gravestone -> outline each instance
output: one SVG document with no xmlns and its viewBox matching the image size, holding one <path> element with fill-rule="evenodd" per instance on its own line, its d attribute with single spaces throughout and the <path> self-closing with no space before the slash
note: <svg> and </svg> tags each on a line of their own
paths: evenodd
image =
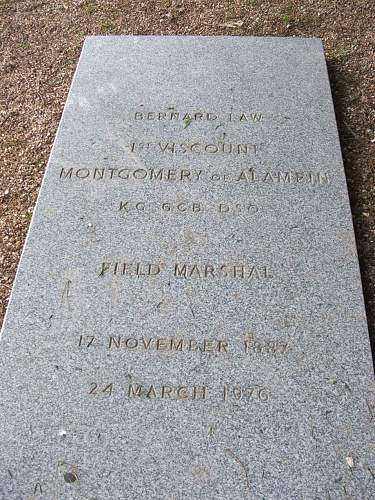
<svg viewBox="0 0 375 500">
<path fill-rule="evenodd" d="M 86 39 L 49 162 L 15 282 L 2 334 L 0 380 L 0 495 L 2 499 L 302 499 L 374 498 L 375 492 L 374 431 L 375 398 L 371 357 L 355 242 L 337 130 L 322 45 L 318 39 L 223 37 L 129 37 L 90 37 Z"/>
</svg>

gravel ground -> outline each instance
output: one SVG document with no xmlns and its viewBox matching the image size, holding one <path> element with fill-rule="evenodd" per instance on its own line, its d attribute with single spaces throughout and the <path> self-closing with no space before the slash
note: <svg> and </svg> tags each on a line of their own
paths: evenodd
<svg viewBox="0 0 375 500">
<path fill-rule="evenodd" d="M 356 234 L 371 337 L 375 351 L 375 313 L 374 309 L 375 257 L 373 250 L 375 235 L 375 186 L 374 177 L 375 121 L 374 46 L 375 0 L 276 1 L 258 0 L 229 1 L 183 0 L 116 1 L 42 0 L 0 0 L 1 79 L 0 84 L 0 321 L 4 315 L 20 255 L 43 174 L 84 37 L 90 34 L 149 34 L 313 36 L 322 38 L 325 48 L 343 152 Z"/>
</svg>

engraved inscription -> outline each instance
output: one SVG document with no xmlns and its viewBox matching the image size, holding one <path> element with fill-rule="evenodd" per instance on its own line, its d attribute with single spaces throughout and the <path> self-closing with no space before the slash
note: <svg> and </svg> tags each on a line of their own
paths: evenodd
<svg viewBox="0 0 375 500">
<path fill-rule="evenodd" d="M 142 276 L 147 277 L 159 275 L 162 271 L 172 273 L 173 277 L 188 279 L 237 279 L 251 281 L 255 280 L 262 281 L 273 278 L 273 274 L 269 265 L 265 265 L 259 266 L 255 265 L 235 264 L 209 264 L 187 263 L 180 262 L 174 264 L 173 268 L 166 268 L 165 263 L 115 262 L 108 262 L 102 262 L 98 276 L 104 276 L 108 274 L 129 277 L 138 277 Z"/>
<path fill-rule="evenodd" d="M 248 387 L 233 386 L 233 387 L 225 385 L 223 389 L 223 400 L 226 401 L 235 400 L 237 401 L 241 400 L 248 401 L 257 400 L 263 402 L 268 401 L 269 397 L 269 391 L 263 387 L 259 386 L 246 386 Z"/>
<path fill-rule="evenodd" d="M 95 336 L 87 335 L 80 335 L 79 340 L 79 344 L 78 342 L 79 347 L 89 347 L 93 344 L 96 339 Z"/>
<path fill-rule="evenodd" d="M 246 203 L 219 202 L 213 205 L 206 204 L 200 201 L 169 202 L 157 202 L 135 201 L 128 200 L 126 201 L 121 201 L 119 205 L 119 211 L 125 214 L 144 213 L 149 213 L 147 214 L 158 212 L 165 213 L 188 214 L 198 214 L 204 212 L 210 212 L 228 215 L 238 215 L 242 214 L 253 215 L 259 211 L 259 207 L 254 203 L 250 201 Z"/>
<path fill-rule="evenodd" d="M 282 354 L 286 354 L 290 349 L 288 342 L 266 341 L 256 341 L 252 340 L 248 341 L 246 340 L 244 343 L 245 353 L 250 354 L 275 354 L 279 353 Z"/>
<path fill-rule="evenodd" d="M 123 349 L 129 351 L 153 351 L 176 352 L 191 352 L 214 353 L 227 353 L 229 348 L 229 343 L 227 340 L 205 339 L 198 341 L 194 339 L 174 338 L 173 337 L 167 338 L 147 338 L 143 337 L 139 338 L 131 337 L 125 337 L 121 335 L 114 336 L 110 336 L 108 342 L 108 349 Z"/>
<path fill-rule="evenodd" d="M 224 120 L 232 122 L 244 122 L 257 123 L 262 121 L 264 117 L 262 113 L 258 112 L 231 112 L 224 114 L 222 114 L 204 111 L 182 112 L 178 111 L 173 108 L 169 108 L 165 111 L 147 111 L 149 110 L 136 111 L 132 116 L 135 121 L 171 121 L 176 122 L 181 121 L 185 123 L 187 122 L 200 121 L 198 122 L 204 121 L 211 122 L 219 120 Z"/>
<path fill-rule="evenodd" d="M 159 274 L 164 267 L 164 263 L 145 263 L 107 262 L 102 262 L 99 276 L 103 276 L 109 273 L 115 275 L 120 275 L 128 277 L 155 276 Z"/>
<path fill-rule="evenodd" d="M 213 167 L 209 165 L 206 170 L 189 168 L 168 168 L 164 167 L 158 168 L 137 168 L 125 167 L 121 168 L 101 167 L 61 167 L 59 175 L 60 180 L 79 180 L 144 182 L 188 183 L 209 182 L 240 183 L 266 185 L 278 185 L 283 186 L 305 184 L 313 186 L 328 186 L 331 182 L 330 174 L 318 171 L 288 170 L 282 171 L 267 170 L 263 172 L 252 167 L 237 169 L 234 171 L 213 171 Z"/>
<path fill-rule="evenodd" d="M 117 334 L 113 334 L 106 337 L 97 337 L 93 335 L 80 335 L 77 342 L 80 349 L 87 349 L 99 346 L 106 349 L 116 352 L 137 353 L 169 353 L 176 354 L 180 353 L 213 354 L 220 354 L 225 355 L 229 353 L 234 353 L 239 356 L 244 354 L 249 356 L 266 355 L 265 358 L 273 355 L 277 356 L 287 354 L 292 350 L 288 340 L 271 340 L 267 339 L 255 340 L 251 333 L 246 333 L 243 341 L 234 339 L 229 340 L 224 338 L 209 338 L 205 337 L 200 339 L 182 336 L 167 336 L 163 337 L 151 336 L 137 336 Z"/>
<path fill-rule="evenodd" d="M 128 391 L 128 397 L 137 397 L 151 399 L 157 398 L 161 399 L 194 400 L 207 400 L 208 390 L 206 386 L 165 386 L 167 385 L 157 386 L 153 385 L 147 386 L 136 384 L 129 384 Z"/>
<path fill-rule="evenodd" d="M 198 264 L 193 264 L 175 263 L 174 274 L 176 277 L 191 278 L 236 278 L 248 280 L 259 280 L 268 279 L 273 277 L 269 266 L 247 266 L 242 264 L 232 265 L 225 264 L 217 266 L 209 264 L 200 265 Z"/>
<path fill-rule="evenodd" d="M 165 142 L 161 141 L 155 142 L 150 141 L 140 142 L 132 142 L 128 145 L 124 146 L 132 152 L 149 151 L 170 154 L 174 154 L 178 155 L 190 153 L 199 155 L 204 154 L 245 155 L 253 154 L 256 155 L 258 150 L 259 145 L 246 143 L 213 142 L 208 143 L 196 141 L 191 143 L 179 142 Z"/>
<path fill-rule="evenodd" d="M 270 390 L 263 386 L 258 384 L 240 385 L 225 385 L 220 388 L 211 388 L 205 385 L 182 385 L 160 384 L 156 383 L 148 384 L 140 383 L 133 381 L 127 384 L 111 382 L 99 382 L 95 381 L 90 383 L 86 393 L 91 397 L 112 397 L 116 394 L 131 399 L 151 400 L 158 399 L 173 401 L 174 400 L 203 402 L 209 400 L 213 400 L 220 401 L 224 403 L 233 402 L 252 403 L 258 402 L 262 403 L 267 402 L 270 398 Z"/>
<path fill-rule="evenodd" d="M 89 394 L 92 395 L 96 395 L 101 394 L 111 396 L 113 391 L 113 387 L 114 385 L 113 383 L 105 384 L 101 385 L 96 383 L 91 383 L 90 385 Z"/>
</svg>

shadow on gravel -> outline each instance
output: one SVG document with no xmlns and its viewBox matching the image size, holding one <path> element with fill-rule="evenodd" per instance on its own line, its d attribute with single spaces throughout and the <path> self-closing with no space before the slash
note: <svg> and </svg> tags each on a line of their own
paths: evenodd
<svg viewBox="0 0 375 500">
<path fill-rule="evenodd" d="M 373 252 L 367 237 L 369 230 L 369 222 L 365 222 L 361 216 L 361 209 L 372 202 L 367 200 L 365 180 L 368 173 L 364 171 L 366 164 L 363 157 L 364 151 L 363 139 L 354 133 L 345 122 L 345 97 L 353 83 L 353 74 L 348 75 L 340 69 L 340 65 L 334 60 L 327 60 L 328 71 L 332 93 L 343 158 L 352 213 L 360 267 L 364 297 L 374 365 L 375 369 L 375 323 L 374 298 L 372 294 L 373 286 L 371 279 L 372 271 L 375 267 Z"/>
</svg>

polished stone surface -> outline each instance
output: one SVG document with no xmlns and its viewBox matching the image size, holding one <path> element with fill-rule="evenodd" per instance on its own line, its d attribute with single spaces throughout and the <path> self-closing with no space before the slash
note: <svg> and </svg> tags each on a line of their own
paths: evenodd
<svg viewBox="0 0 375 500">
<path fill-rule="evenodd" d="M 2 333 L 0 363 L 0 499 L 310 499 L 373 498 L 375 494 L 374 426 L 375 394 L 370 349 L 353 228 L 331 94 L 321 42 L 317 39 L 225 37 L 90 37 L 86 40 L 55 142 L 23 254 Z"/>
</svg>

